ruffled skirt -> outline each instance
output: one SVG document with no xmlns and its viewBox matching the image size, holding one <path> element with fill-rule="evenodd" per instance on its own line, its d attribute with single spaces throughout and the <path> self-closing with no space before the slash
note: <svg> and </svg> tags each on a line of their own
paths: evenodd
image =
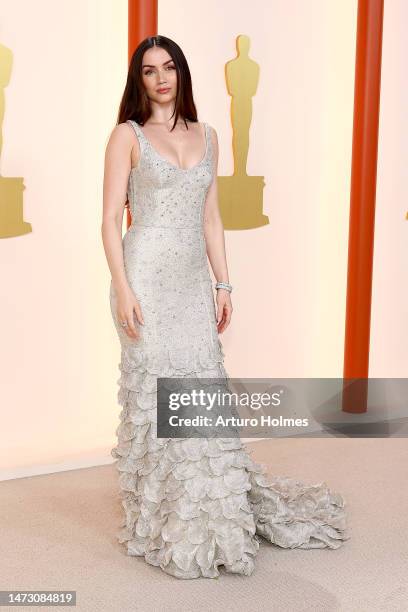
<svg viewBox="0 0 408 612">
<path fill-rule="evenodd" d="M 156 405 L 157 377 L 228 377 L 223 364 L 224 355 L 220 340 L 214 349 L 204 345 L 185 354 L 166 351 L 146 352 L 135 344 L 123 343 L 121 356 L 118 401 L 122 407 L 117 434 L 118 443 L 112 450 L 119 474 L 119 494 L 122 502 L 124 517 L 118 537 L 120 543 L 124 544 L 129 555 L 143 557 L 149 563 L 178 578 L 189 579 L 201 577 L 216 578 L 220 575 L 219 567 L 223 566 L 227 572 L 249 575 L 254 571 L 254 560 L 262 540 L 286 548 L 337 548 L 347 539 L 344 500 L 340 495 L 330 491 L 324 482 L 309 485 L 288 477 L 267 478 L 265 466 L 255 463 L 239 438 L 158 439 Z"/>
</svg>

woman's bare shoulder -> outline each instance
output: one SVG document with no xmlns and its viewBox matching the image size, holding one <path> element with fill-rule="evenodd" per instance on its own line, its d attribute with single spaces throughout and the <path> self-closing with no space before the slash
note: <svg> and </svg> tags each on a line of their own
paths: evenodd
<svg viewBox="0 0 408 612">
<path fill-rule="evenodd" d="M 131 166 L 137 165 L 140 153 L 140 149 L 139 142 L 134 129 L 128 122 L 124 122 L 115 125 L 110 134 L 107 147 L 107 151 L 116 151 L 120 150 L 126 152 L 126 155 L 131 154 Z"/>
<path fill-rule="evenodd" d="M 133 135 L 133 139 L 136 136 L 135 131 L 131 125 L 127 122 L 123 122 L 114 126 L 111 132 L 110 137 L 115 139 L 131 141 Z"/>
</svg>

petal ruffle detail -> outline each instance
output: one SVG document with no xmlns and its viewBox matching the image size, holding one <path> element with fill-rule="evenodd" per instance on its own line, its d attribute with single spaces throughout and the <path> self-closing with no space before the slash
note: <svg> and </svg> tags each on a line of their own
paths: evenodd
<svg viewBox="0 0 408 612">
<path fill-rule="evenodd" d="M 178 578 L 219 577 L 219 565 L 229 572 L 251 576 L 261 536 L 281 547 L 319 548 L 324 546 L 335 548 L 346 538 L 344 504 L 341 496 L 330 492 L 325 483 L 309 486 L 284 476 L 268 482 L 265 466 L 255 463 L 239 438 L 217 438 L 157 439 L 156 406 L 157 378 L 211 378 L 228 377 L 223 364 L 224 354 L 220 340 L 215 347 L 191 347 L 184 351 L 143 351 L 143 347 L 130 344 L 122 349 L 119 384 L 118 401 L 122 407 L 117 434 L 118 442 L 111 452 L 117 463 L 124 518 L 118 537 L 119 542 L 126 544 L 128 555 L 143 556 L 147 562 Z"/>
</svg>

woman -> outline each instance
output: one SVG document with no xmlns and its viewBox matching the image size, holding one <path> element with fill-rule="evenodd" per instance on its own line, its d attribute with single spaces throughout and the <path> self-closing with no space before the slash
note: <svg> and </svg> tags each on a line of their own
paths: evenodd
<svg viewBox="0 0 408 612">
<path fill-rule="evenodd" d="M 113 456 L 116 460 L 125 519 L 119 537 L 129 555 L 139 556 L 177 578 L 219 577 L 219 565 L 229 572 L 251 575 L 261 536 L 280 547 L 337 548 L 346 537 L 343 498 L 330 492 L 324 483 L 310 487 L 292 479 L 278 478 L 269 483 L 264 473 L 266 468 L 253 462 L 239 438 L 157 438 L 157 377 L 229 377 L 223 365 L 224 352 L 218 336 L 229 326 L 233 312 L 222 225 L 217 198 L 218 145 L 216 131 L 206 123 L 198 123 L 188 65 L 180 46 L 162 35 L 144 40 L 133 54 L 116 127 L 112 132 L 106 149 L 104 187 L 103 240 L 111 276 L 110 297 L 111 311 L 121 346 L 121 356 L 118 401 L 122 408 Z M 122 240 L 122 218 L 127 194 L 133 222 Z M 217 281 L 215 306 L 207 255 Z"/>
</svg>

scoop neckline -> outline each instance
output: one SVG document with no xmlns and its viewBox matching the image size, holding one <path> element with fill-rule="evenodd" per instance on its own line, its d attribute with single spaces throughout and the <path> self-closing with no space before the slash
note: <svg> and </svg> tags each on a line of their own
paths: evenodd
<svg viewBox="0 0 408 612">
<path fill-rule="evenodd" d="M 189 168 L 183 168 L 171 162 L 158 152 L 156 148 L 152 144 L 147 136 L 144 132 L 139 124 L 135 122 L 148 145 L 155 154 L 159 158 L 170 166 L 179 171 L 184 172 L 188 172 L 193 170 L 203 164 L 207 156 L 208 150 L 208 138 L 207 123 L 203 122 L 205 137 L 205 151 L 203 156 L 200 161 L 193 166 Z"/>
</svg>

